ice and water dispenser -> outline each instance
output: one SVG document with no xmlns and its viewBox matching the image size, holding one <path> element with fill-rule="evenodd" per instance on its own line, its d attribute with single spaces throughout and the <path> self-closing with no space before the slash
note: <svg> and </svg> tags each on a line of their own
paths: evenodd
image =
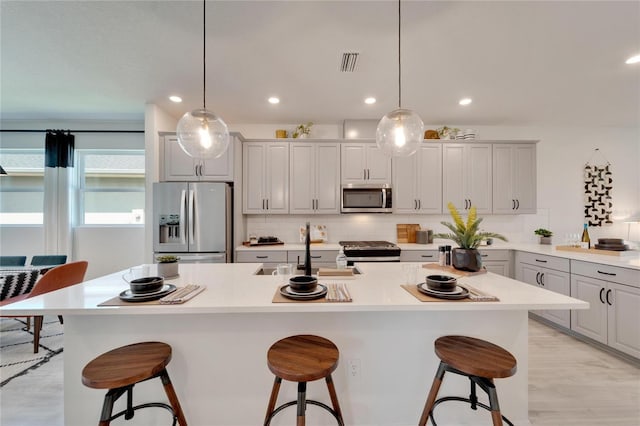
<svg viewBox="0 0 640 426">
<path fill-rule="evenodd" d="M 181 234 L 180 218 L 180 214 L 160 214 L 158 223 L 159 229 L 159 243 L 180 243 L 183 237 Z"/>
</svg>

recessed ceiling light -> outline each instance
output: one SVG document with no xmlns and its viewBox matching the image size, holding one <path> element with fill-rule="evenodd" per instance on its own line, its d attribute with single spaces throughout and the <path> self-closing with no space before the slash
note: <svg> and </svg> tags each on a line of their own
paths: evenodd
<svg viewBox="0 0 640 426">
<path fill-rule="evenodd" d="M 170 96 L 169 95 L 169 99 L 173 102 L 178 103 L 182 102 L 182 98 L 178 96 L 174 95 Z"/>
<path fill-rule="evenodd" d="M 278 104 L 280 101 L 281 100 L 277 97 L 270 97 L 268 100 L 269 103 L 274 104 Z"/>
<path fill-rule="evenodd" d="M 371 104 L 377 103 L 376 102 L 376 98 L 372 97 L 367 97 L 364 101 L 365 103 L 370 105 Z"/>
<path fill-rule="evenodd" d="M 640 55 L 635 55 L 626 60 L 625 64 L 631 64 L 640 63 Z"/>
<path fill-rule="evenodd" d="M 464 98 L 459 101 L 459 105 L 463 105 L 464 106 L 468 105 L 472 103 L 472 99 L 470 98 Z"/>
</svg>

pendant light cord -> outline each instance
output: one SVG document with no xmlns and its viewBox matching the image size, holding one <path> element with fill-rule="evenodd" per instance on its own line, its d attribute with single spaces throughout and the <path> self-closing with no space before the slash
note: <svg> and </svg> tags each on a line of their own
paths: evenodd
<svg viewBox="0 0 640 426">
<path fill-rule="evenodd" d="M 401 99 L 401 95 L 402 91 L 401 86 L 401 76 L 402 72 L 401 69 L 401 0 L 398 0 L 398 107 L 400 110 L 402 106 Z"/>
<path fill-rule="evenodd" d="M 206 0 L 203 0 L 203 109 L 206 110 Z"/>
</svg>

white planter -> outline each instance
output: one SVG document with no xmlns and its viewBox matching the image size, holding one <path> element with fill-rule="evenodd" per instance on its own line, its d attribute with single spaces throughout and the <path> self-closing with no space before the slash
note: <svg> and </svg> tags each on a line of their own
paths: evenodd
<svg viewBox="0 0 640 426">
<path fill-rule="evenodd" d="M 541 235 L 540 240 L 540 244 L 549 245 L 553 244 L 552 243 L 552 237 L 542 237 Z"/>
<path fill-rule="evenodd" d="M 175 277 L 179 275 L 179 264 L 176 260 L 176 262 L 162 263 L 158 263 L 157 266 L 158 275 L 164 278 L 170 278 Z"/>
</svg>

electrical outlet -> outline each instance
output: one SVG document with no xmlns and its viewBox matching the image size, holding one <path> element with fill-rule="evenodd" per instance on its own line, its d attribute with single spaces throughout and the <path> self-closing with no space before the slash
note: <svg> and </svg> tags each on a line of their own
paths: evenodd
<svg viewBox="0 0 640 426">
<path fill-rule="evenodd" d="M 356 378 L 360 376 L 360 360 L 358 359 L 351 359 L 347 361 L 348 369 L 348 376 L 352 378 Z"/>
</svg>

